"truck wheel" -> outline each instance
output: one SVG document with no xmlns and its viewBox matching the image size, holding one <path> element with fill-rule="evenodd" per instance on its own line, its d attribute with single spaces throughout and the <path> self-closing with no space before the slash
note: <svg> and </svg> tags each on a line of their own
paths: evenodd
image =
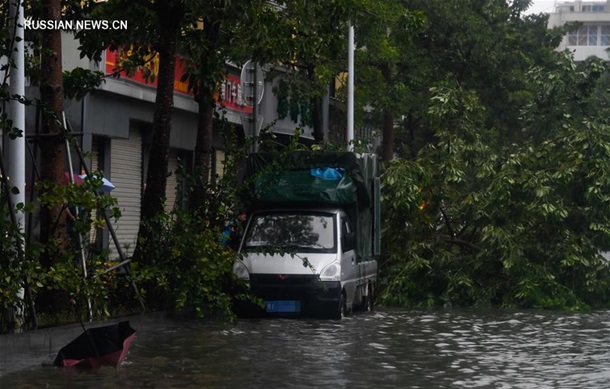
<svg viewBox="0 0 610 389">
<path fill-rule="evenodd" d="M 346 298 L 344 293 L 341 293 L 341 295 L 339 303 L 337 306 L 336 311 L 333 315 L 333 319 L 337 320 L 341 320 L 343 318 L 347 316 L 347 311 Z"/>
<path fill-rule="evenodd" d="M 373 311 L 374 307 L 374 296 L 372 284 L 369 284 L 368 291 L 366 298 L 365 305 L 365 309 L 368 313 L 369 312 Z"/>
</svg>

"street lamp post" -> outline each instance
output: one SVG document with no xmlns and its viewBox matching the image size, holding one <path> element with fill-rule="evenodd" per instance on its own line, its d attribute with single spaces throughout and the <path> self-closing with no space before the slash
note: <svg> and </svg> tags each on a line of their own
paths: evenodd
<svg viewBox="0 0 610 389">
<path fill-rule="evenodd" d="M 347 146 L 349 151 L 353 151 L 354 147 L 354 27 L 350 22 L 348 37 L 348 85 L 347 108 Z"/>
</svg>

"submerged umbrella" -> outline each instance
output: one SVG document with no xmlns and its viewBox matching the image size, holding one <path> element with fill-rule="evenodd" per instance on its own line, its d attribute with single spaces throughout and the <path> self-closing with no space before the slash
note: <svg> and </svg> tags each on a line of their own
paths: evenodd
<svg viewBox="0 0 610 389">
<path fill-rule="evenodd" d="M 52 365 L 63 367 L 85 367 L 96 368 L 104 365 L 119 366 L 126 356 L 129 348 L 135 336 L 136 331 L 130 326 L 129 321 L 124 321 L 116 324 L 88 329 L 64 347 L 60 349 Z"/>
<path fill-rule="evenodd" d="M 101 177 L 102 181 L 102 184 L 98 191 L 106 193 L 115 189 L 115 185 L 109 180 L 104 177 Z M 80 178 L 84 179 L 88 178 L 86 174 L 83 174 L 79 176 Z"/>
</svg>

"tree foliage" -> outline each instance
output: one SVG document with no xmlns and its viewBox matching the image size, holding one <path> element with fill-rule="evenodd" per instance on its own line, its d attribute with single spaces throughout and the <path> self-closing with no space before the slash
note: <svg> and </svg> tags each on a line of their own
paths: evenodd
<svg viewBox="0 0 610 389">
<path fill-rule="evenodd" d="M 433 88 L 429 114 L 435 125 L 436 142 L 425 147 L 417 161 L 397 160 L 384 173 L 384 204 L 387 215 L 384 238 L 387 256 L 385 301 L 410 305 L 467 305 L 582 309 L 608 304 L 609 262 L 600 254 L 607 250 L 610 236 L 608 207 L 610 131 L 607 115 L 600 117 L 594 91 L 600 76 L 609 70 L 600 60 L 576 65 L 568 55 L 556 56 L 554 70 L 533 67 L 525 76 L 532 97 L 520 112 L 523 125 L 520 142 L 500 149 L 486 134 L 493 132 L 485 126 L 485 108 L 476 92 L 454 84 Z"/>
<path fill-rule="evenodd" d="M 219 127 L 220 116 L 217 110 L 217 93 L 220 85 L 226 78 L 227 62 L 243 63 L 251 57 L 240 42 L 241 34 L 252 35 L 253 28 L 250 24 L 253 15 L 270 7 L 265 1 L 253 0 L 240 2 L 212 1 L 202 1 L 191 3 L 189 15 L 192 19 L 183 31 L 184 38 L 181 42 L 181 52 L 186 54 L 187 71 L 182 76 L 183 81 L 188 81 L 189 89 L 194 93 L 198 106 L 197 140 L 195 145 L 194 168 L 201 180 L 191 181 L 194 186 L 190 202 L 193 213 L 205 209 L 208 181 L 215 172 L 211 172 L 211 159 L 214 127 Z"/>
<path fill-rule="evenodd" d="M 257 26 L 261 31 L 265 31 L 268 35 L 263 41 L 254 43 L 252 53 L 253 59 L 265 65 L 267 69 L 267 78 L 281 80 L 274 91 L 279 100 L 279 119 L 289 117 L 301 126 L 309 126 L 313 128 L 313 135 L 317 143 L 325 142 L 322 124 L 322 99 L 328 92 L 329 85 L 337 74 L 345 70 L 347 63 L 347 35 L 350 16 L 369 7 L 368 2 L 357 0 L 337 0 L 293 1 L 278 1 Z M 259 37 L 261 33 L 253 35 L 254 40 Z"/>
<path fill-rule="evenodd" d="M 363 13 L 358 20 L 358 49 L 356 53 L 356 102 L 362 107 L 355 112 L 364 112 L 367 105 L 372 107 L 372 120 L 377 128 L 384 128 L 384 135 L 389 137 L 383 144 L 382 156 L 388 161 L 394 154 L 414 158 L 421 147 L 434 140 L 434 133 L 428 120 L 427 109 L 431 88 L 445 81 L 452 81 L 477 92 L 486 108 L 486 126 L 494 128 L 496 142 L 509 144 L 519 135 L 519 110 L 527 100 L 528 94 L 524 76 L 531 66 L 552 66 L 553 51 L 566 29 L 547 29 L 548 16 L 537 15 L 523 16 L 527 1 L 508 2 L 491 0 L 471 1 L 408 1 L 381 2 L 374 13 Z M 356 118 L 361 124 L 363 115 Z M 508 103 L 514 109 L 505 109 Z"/>
</svg>

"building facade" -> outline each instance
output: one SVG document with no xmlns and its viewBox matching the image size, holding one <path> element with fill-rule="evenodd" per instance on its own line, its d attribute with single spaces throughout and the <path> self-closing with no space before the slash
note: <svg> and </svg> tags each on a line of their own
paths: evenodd
<svg viewBox="0 0 610 389">
<path fill-rule="evenodd" d="M 576 22 L 583 23 L 580 27 L 568 33 L 563 39 L 558 49 L 563 50 L 567 49 L 573 52 L 575 61 L 582 61 L 589 57 L 594 56 L 601 58 L 605 60 L 610 60 L 610 54 L 608 50 L 610 47 L 610 0 L 602 1 L 588 1 L 577 0 L 566 2 L 557 2 L 554 11 L 549 17 L 549 27 L 554 27 L 561 26 L 567 23 Z"/>
<path fill-rule="evenodd" d="M 121 53 L 104 51 L 101 64 L 80 57 L 79 44 L 70 33 L 62 33 L 62 65 L 65 72 L 78 67 L 101 72 L 106 75 L 105 80 L 98 88 L 80 100 L 66 100 L 64 106 L 68 127 L 76 135 L 80 145 L 89 157 L 84 160 L 90 170 L 101 170 L 106 178 L 116 186 L 109 194 L 116 199 L 123 216 L 113 225 L 120 246 L 127 257 L 133 253 L 139 226 L 141 197 L 146 185 L 148 160 L 157 157 L 149 154 L 152 137 L 152 125 L 156 94 L 156 82 L 147 82 L 144 71 L 138 71 L 128 76 L 124 73 L 119 77 L 112 76 L 119 64 Z M 217 109 L 241 138 L 256 136 L 261 127 L 268 126 L 277 134 L 292 135 L 298 124 L 287 119 L 277 119 L 277 101 L 272 92 L 275 81 L 263 78 L 264 94 L 254 107 L 247 104 L 242 87 L 240 66 L 227 63 L 226 78 L 219 87 Z M 198 106 L 181 77 L 186 66 L 183 59 L 178 57 L 174 86 L 174 107 L 170 137 L 169 170 L 166 193 L 166 210 L 171 210 L 175 203 L 177 186 L 181 184 L 174 173 L 180 159 L 184 162 L 187 171 L 192 164 L 196 143 Z M 217 174 L 223 173 L 224 147 L 223 134 L 215 127 L 213 136 L 214 160 Z M 111 259 L 118 259 L 119 254 L 107 231 L 92 231 L 91 238 L 95 240 L 100 249 L 109 248 Z M 26 134 L 35 134 L 39 125 L 38 114 L 32 106 L 26 113 Z M 71 148 L 72 170 L 82 174 L 81 162 L 74 148 Z M 152 60 L 144 70 L 155 73 L 158 61 Z M 38 86 L 29 86 L 26 94 L 34 97 L 38 95 Z M 32 177 L 33 165 L 29 160 L 25 176 Z M 311 128 L 303 128 L 302 137 L 311 138 Z M 253 127 L 254 119 L 259 123 Z M 34 185 L 25 186 L 31 190 Z"/>
</svg>

